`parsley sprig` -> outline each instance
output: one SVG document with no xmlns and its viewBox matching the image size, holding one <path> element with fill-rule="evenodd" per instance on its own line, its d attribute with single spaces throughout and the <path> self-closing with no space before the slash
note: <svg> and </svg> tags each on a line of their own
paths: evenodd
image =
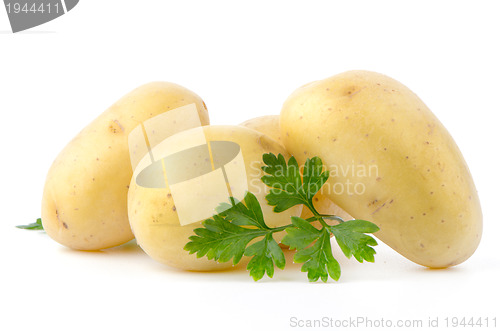
<svg viewBox="0 0 500 331">
<path fill-rule="evenodd" d="M 24 225 L 17 225 L 16 227 L 21 229 L 32 230 L 44 230 L 43 227 L 41 218 L 37 218 L 36 222 Z"/>
<path fill-rule="evenodd" d="M 316 210 L 313 203 L 313 198 L 329 178 L 329 172 L 324 169 L 322 161 L 318 156 L 306 160 L 302 172 L 294 156 L 290 158 L 287 163 L 283 155 L 275 155 L 271 153 L 262 155 L 265 164 L 262 168 L 265 174 L 261 179 L 271 189 L 266 198 L 269 205 L 274 206 L 274 212 L 279 213 L 301 203 L 312 212 L 313 216 L 307 219 L 293 216 L 290 224 L 272 228 L 265 223 L 261 207 L 256 197 L 250 192 L 246 192 L 243 202 L 231 197 L 228 203 L 222 203 L 216 210 L 217 214 L 202 222 L 203 227 L 195 229 L 184 249 L 200 258 L 205 256 L 209 259 L 221 262 L 233 261 L 235 265 L 240 262 L 243 256 L 252 257 L 246 266 L 254 280 L 259 280 L 266 274 L 272 278 L 275 266 L 281 269 L 285 268 L 285 257 L 279 245 L 273 237 L 275 233 L 286 231 L 281 243 L 297 250 L 293 259 L 295 263 L 303 263 L 301 270 L 307 273 L 309 281 L 316 281 L 321 278 L 324 283 L 330 277 L 335 280 L 340 279 L 341 271 L 339 263 L 333 256 L 330 237 L 334 236 L 344 255 L 349 258 L 353 256 L 360 262 L 374 262 L 376 240 L 366 233 L 374 233 L 380 229 L 374 224 L 363 220 L 346 221 L 335 215 L 323 215 Z M 325 219 L 337 221 L 336 225 L 327 224 Z M 319 221 L 320 228 L 316 228 L 311 222 Z"/>
</svg>

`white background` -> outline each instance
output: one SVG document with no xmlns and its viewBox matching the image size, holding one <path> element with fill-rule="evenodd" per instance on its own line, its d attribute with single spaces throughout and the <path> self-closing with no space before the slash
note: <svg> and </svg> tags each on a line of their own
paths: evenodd
<svg viewBox="0 0 500 331">
<path fill-rule="evenodd" d="M 342 320 L 366 317 L 375 320 L 421 319 L 426 327 L 429 318 L 438 318 L 442 328 L 446 317 L 496 318 L 500 327 L 498 300 L 500 271 L 498 253 L 498 169 L 500 64 L 498 6 L 495 1 L 218 1 L 82 0 L 72 11 L 58 19 L 22 33 L 12 34 L 4 8 L 0 8 L 0 95 L 2 160 L 1 216 L 0 330 L 257 330 L 293 330 L 290 319 L 320 319 L 324 317 Z M 351 69 L 364 69 L 382 72 L 404 83 L 420 96 L 450 131 L 466 158 L 480 195 L 484 216 L 484 236 L 478 251 L 462 265 L 446 270 L 431 270 L 415 265 L 381 244 L 374 264 L 360 264 L 340 258 L 343 274 L 339 282 L 308 284 L 306 276 L 294 265 L 256 283 L 245 272 L 193 273 L 171 269 L 152 260 L 132 242 L 121 247 L 93 253 L 72 251 L 58 244 L 44 234 L 16 229 L 14 225 L 32 222 L 40 215 L 40 204 L 45 175 L 56 155 L 75 134 L 126 92 L 148 81 L 165 80 L 184 85 L 204 98 L 213 124 L 236 124 L 256 116 L 279 113 L 283 101 L 297 86 Z"/>
</svg>

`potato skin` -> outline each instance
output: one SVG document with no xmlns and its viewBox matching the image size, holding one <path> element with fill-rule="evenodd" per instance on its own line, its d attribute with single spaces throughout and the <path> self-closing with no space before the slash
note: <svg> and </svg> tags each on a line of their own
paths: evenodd
<svg viewBox="0 0 500 331">
<path fill-rule="evenodd" d="M 281 137 L 279 122 L 280 115 L 267 115 L 250 119 L 240 124 L 241 125 L 265 134 L 283 144 Z M 353 218 L 323 194 L 319 193 L 314 196 L 313 202 L 316 210 L 322 214 L 341 216 L 344 220 L 349 220 Z M 313 216 L 312 212 L 307 208 L 303 207 L 300 217 L 306 219 Z"/>
<path fill-rule="evenodd" d="M 278 142 L 283 145 L 281 138 L 280 130 L 279 125 L 279 115 L 265 115 L 267 116 L 262 116 L 250 119 L 246 121 L 239 124 L 239 125 L 255 130 L 264 134 L 270 137 Z"/>
<path fill-rule="evenodd" d="M 146 188 L 138 185 L 134 177 L 131 182 L 128 196 L 129 218 L 132 229 L 138 243 L 147 254 L 158 262 L 181 269 L 195 271 L 204 271 L 226 269 L 232 267 L 232 261 L 221 263 L 209 260 L 205 257 L 199 258 L 183 249 L 188 240 L 189 236 L 194 235 L 193 230 L 202 226 L 200 222 L 181 226 L 179 221 L 178 212 L 173 200 L 170 188 Z M 281 213 L 274 213 L 271 206 L 266 204 L 265 196 L 270 189 L 259 179 L 263 174 L 261 168 L 263 166 L 262 155 L 269 152 L 288 155 L 283 146 L 264 134 L 239 126 L 204 126 L 203 130 L 207 141 L 229 141 L 237 143 L 240 147 L 243 154 L 249 187 L 249 191 L 255 194 L 261 205 L 266 223 L 271 227 L 289 224 L 291 216 L 296 216 L 300 214 L 300 205 Z M 190 132 L 185 131 L 181 140 L 185 141 L 191 139 Z M 193 186 L 191 195 L 203 194 Z M 279 242 L 284 233 L 274 237 Z M 248 260 L 244 258 L 243 263 Z"/>
<path fill-rule="evenodd" d="M 123 97 L 81 131 L 60 153 L 52 164 L 47 176 L 42 199 L 42 222 L 45 230 L 50 237 L 65 246 L 79 250 L 98 250 L 122 244 L 134 238 L 127 217 L 127 193 L 132 173 L 127 140 L 129 132 L 143 121 L 171 109 L 193 103 L 197 105 L 202 124 L 208 124 L 208 114 L 201 98 L 184 87 L 172 83 L 162 82 L 153 82 L 139 87 Z"/>
<path fill-rule="evenodd" d="M 442 268 L 459 264 L 472 255 L 479 243 L 482 231 L 482 213 L 476 189 L 465 161 L 453 139 L 441 123 L 418 97 L 406 87 L 397 81 L 381 74 L 365 71 L 350 71 L 300 87 L 284 103 L 280 117 L 282 138 L 287 149 L 302 163 L 307 157 L 319 155 L 332 173 L 327 183 L 329 190 L 324 193 L 343 209 L 356 218 L 372 221 L 381 228 L 375 235 L 408 259 L 427 267 Z M 354 190 L 356 183 L 359 190 Z"/>
</svg>

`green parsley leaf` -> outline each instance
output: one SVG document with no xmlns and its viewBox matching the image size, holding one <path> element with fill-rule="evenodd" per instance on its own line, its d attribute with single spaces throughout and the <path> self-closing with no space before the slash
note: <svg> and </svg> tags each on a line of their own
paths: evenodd
<svg viewBox="0 0 500 331">
<path fill-rule="evenodd" d="M 370 222 L 362 220 L 351 220 L 332 226 L 328 226 L 328 230 L 334 235 L 339 246 L 347 258 L 354 256 L 359 262 L 363 262 L 363 260 L 370 262 L 374 262 L 374 258 L 375 250 L 370 246 L 376 246 L 377 244 L 376 240 L 372 237 L 364 233 L 373 233 L 379 230 L 378 226 Z"/>
<path fill-rule="evenodd" d="M 245 251 L 245 256 L 253 256 L 247 266 L 247 270 L 249 270 L 252 277 L 256 281 L 262 278 L 266 272 L 271 279 L 274 276 L 274 265 L 283 270 L 286 264 L 284 254 L 278 244 L 274 239 L 271 232 L 268 232 L 263 239 L 249 246 Z"/>
<path fill-rule="evenodd" d="M 305 248 L 318 239 L 319 234 L 319 230 L 305 220 L 299 217 L 293 216 L 291 219 L 294 226 L 286 229 L 287 235 L 283 236 L 282 243 L 290 247 L 290 249 L 298 249 L 300 250 Z"/>
<path fill-rule="evenodd" d="M 243 226 L 254 226 L 261 229 L 270 229 L 265 223 L 260 205 L 256 197 L 252 193 L 246 192 L 244 199 L 245 204 L 241 203 L 237 199 L 230 197 L 231 204 L 225 203 L 220 204 L 216 209 L 216 210 L 220 215 L 225 216 L 225 219 L 231 221 L 232 224 Z"/>
<path fill-rule="evenodd" d="M 312 199 L 328 179 L 329 175 L 329 171 L 323 171 L 323 165 L 321 159 L 317 157 L 311 159 L 307 159 L 303 169 L 303 178 L 301 179 L 300 169 L 296 160 L 292 155 L 287 164 L 282 153 L 276 157 L 273 153 L 263 155 L 263 160 L 266 166 L 262 167 L 263 171 L 267 174 L 261 178 L 263 182 L 271 188 L 270 192 L 266 197 L 269 205 L 275 206 L 273 210 L 278 213 L 286 210 L 298 204 L 304 204 L 311 210 L 314 208 Z"/>
<path fill-rule="evenodd" d="M 17 228 L 29 230 L 44 230 L 43 227 L 41 218 L 37 218 L 36 222 L 25 225 L 20 225 L 16 226 Z"/>
<path fill-rule="evenodd" d="M 219 215 L 214 215 L 213 218 L 203 221 L 204 228 L 198 228 L 194 230 L 195 236 L 188 237 L 190 241 L 185 245 L 184 249 L 189 251 L 190 254 L 196 253 L 198 258 L 205 256 L 209 259 L 222 262 L 226 262 L 233 259 L 233 264 L 237 264 L 241 259 L 249 242 L 255 238 L 263 234 L 261 230 L 249 229 L 233 224 Z"/>
<path fill-rule="evenodd" d="M 318 157 L 314 157 L 306 160 L 303 172 L 303 189 L 310 204 L 312 205 L 312 200 L 314 196 L 321 188 L 325 184 L 329 177 L 329 171 L 323 171 L 323 165 L 322 160 Z"/>
<path fill-rule="evenodd" d="M 283 238 L 282 243 L 288 245 L 292 249 L 297 249 L 297 253 L 294 256 L 294 262 L 300 263 L 304 263 L 301 269 L 303 272 L 307 272 L 309 281 L 313 282 L 321 278 L 323 282 L 327 281 L 329 275 L 335 280 L 340 279 L 340 266 L 336 259 L 333 257 L 330 240 L 330 234 L 327 228 L 317 229 L 305 220 L 299 217 L 292 217 L 292 222 L 294 227 L 286 229 L 287 235 Z"/>
<path fill-rule="evenodd" d="M 330 234 L 326 228 L 322 228 L 321 230 L 318 230 L 318 239 L 312 246 L 298 251 L 294 256 L 294 261 L 298 263 L 305 263 L 300 270 L 308 273 L 308 279 L 312 282 L 317 281 L 319 277 L 325 283 L 328 279 L 328 275 L 335 280 L 339 280 L 341 272 L 339 263 L 337 261 L 333 256 L 330 240 Z"/>
<path fill-rule="evenodd" d="M 269 175 L 264 175 L 261 179 L 266 185 L 272 188 L 266 198 L 268 201 L 269 205 L 274 206 L 274 211 L 278 213 L 286 210 L 296 205 L 307 203 L 307 198 L 301 186 L 300 170 L 296 160 L 294 157 L 289 158 L 288 164 L 281 153 L 277 157 L 273 154 L 263 154 L 263 160 L 266 165 L 261 169 Z"/>
<path fill-rule="evenodd" d="M 237 264 L 243 256 L 253 256 L 246 268 L 251 271 L 252 277 L 257 280 L 263 277 L 266 272 L 270 278 L 274 272 L 274 264 L 280 268 L 284 268 L 285 262 L 283 253 L 272 236 L 273 230 L 265 224 L 261 208 L 256 197 L 248 191 L 244 198 L 244 204 L 231 196 L 230 200 L 231 204 L 223 203 L 216 208 L 220 213 L 202 222 L 204 228 L 198 228 L 194 230 L 195 236 L 188 237 L 190 241 L 183 247 L 192 254 L 196 253 L 198 258 L 204 256 L 215 261 L 226 262 L 233 259 L 233 264 Z M 252 240 L 261 236 L 266 238 L 247 247 Z"/>
</svg>

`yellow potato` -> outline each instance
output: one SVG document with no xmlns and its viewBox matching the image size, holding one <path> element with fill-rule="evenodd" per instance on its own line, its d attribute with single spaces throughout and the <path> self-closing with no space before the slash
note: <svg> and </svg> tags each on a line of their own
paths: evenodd
<svg viewBox="0 0 500 331">
<path fill-rule="evenodd" d="M 425 266 L 437 268 L 452 266 L 462 262 L 472 255 L 479 243 L 482 231 L 482 214 L 476 189 L 465 161 L 453 139 L 441 123 L 418 97 L 404 85 L 384 75 L 365 71 L 350 71 L 298 88 L 284 103 L 280 117 L 281 132 L 286 149 L 297 158 L 299 162 L 316 155 L 322 158 L 331 174 L 324 193 L 355 218 L 375 222 L 381 229 L 375 235 L 408 259 Z"/>
<path fill-rule="evenodd" d="M 265 134 L 279 142 L 282 143 L 279 124 L 279 115 L 269 115 L 255 118 L 246 121 L 240 124 L 241 125 Z M 314 205 L 317 211 L 322 214 L 339 216 L 345 220 L 350 220 L 352 217 L 320 192 L 316 194 L 313 200 Z M 312 212 L 308 208 L 304 207 L 300 217 L 306 219 L 313 216 Z"/>
<path fill-rule="evenodd" d="M 281 144 L 283 144 L 281 138 L 279 126 L 279 115 L 266 115 L 268 116 L 263 116 L 250 119 L 238 125 L 240 125 L 252 129 L 265 134 L 277 141 Z"/>
<path fill-rule="evenodd" d="M 46 233 L 56 241 L 71 248 L 81 250 L 98 250 L 122 244 L 133 238 L 127 215 L 127 193 L 132 174 L 127 138 L 130 131 L 143 121 L 174 108 L 194 103 L 197 107 L 202 124 L 208 124 L 208 114 L 201 98 L 192 92 L 178 85 L 164 82 L 154 82 L 142 86 L 127 94 L 81 131 L 59 154 L 49 170 L 44 189 L 42 205 L 42 222 Z"/>
<path fill-rule="evenodd" d="M 188 130 L 171 137 L 168 145 L 162 143 L 152 149 L 153 161 L 147 155 L 138 166 L 131 181 L 128 199 L 129 217 L 133 232 L 139 245 L 152 258 L 164 264 L 182 269 L 202 271 L 222 269 L 231 267 L 233 262 L 218 263 L 205 257 L 199 258 L 183 249 L 194 229 L 202 226 L 201 221 L 213 215 L 213 207 L 228 201 L 226 181 L 222 178 L 222 183 L 213 179 L 224 167 L 231 192 L 236 196 L 247 190 L 255 194 L 261 205 L 266 223 L 273 227 L 290 223 L 290 217 L 300 215 L 300 205 L 281 213 L 274 213 L 264 198 L 270 189 L 259 180 L 263 174 L 261 167 L 263 166 L 262 155 L 269 152 L 288 155 L 282 145 L 265 135 L 240 126 L 206 126 L 201 129 Z M 225 151 L 232 155 L 225 160 L 226 156 L 218 156 Z M 274 237 L 279 243 L 284 232 Z M 233 157 L 239 149 L 242 158 Z M 202 139 L 211 145 L 199 145 Z M 169 148 L 177 149 L 177 153 L 169 153 Z M 225 197 L 219 196 L 222 188 L 226 193 Z M 230 150 L 236 146 L 235 154 Z M 182 160 L 176 157 L 182 154 Z"/>
</svg>

